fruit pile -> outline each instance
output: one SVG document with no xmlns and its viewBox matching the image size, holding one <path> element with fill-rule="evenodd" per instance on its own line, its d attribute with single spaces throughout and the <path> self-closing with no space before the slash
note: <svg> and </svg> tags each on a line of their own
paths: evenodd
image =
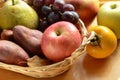
<svg viewBox="0 0 120 80">
<path fill-rule="evenodd" d="M 0 61 L 10 64 L 14 64 L 22 66 L 26 66 L 27 64 L 27 59 L 34 56 L 34 55 L 38 55 L 41 58 L 47 59 L 51 61 L 56 62 L 61 61 L 70 56 L 71 56 L 72 52 L 78 48 L 81 44 L 83 37 L 84 37 L 80 32 L 77 26 L 75 26 L 79 21 L 80 18 L 78 13 L 75 6 L 76 2 L 75 1 L 71 2 L 73 0 L 70 0 L 70 4 L 68 0 L 24 0 L 28 3 L 26 3 L 22 0 L 7 0 L 4 4 L 4 5 L 0 10 L 0 26 L 1 30 L 0 51 Z M 91 27 L 92 26 L 88 27 L 88 32 L 90 32 L 94 31 L 95 35 L 88 45 L 87 43 L 86 49 L 87 53 L 91 55 L 92 57 L 97 58 L 105 58 L 111 55 L 116 48 L 117 46 L 117 40 L 119 37 L 117 30 L 107 24 L 106 26 L 104 22 L 101 21 L 105 21 L 103 19 L 107 16 L 101 16 L 106 14 L 105 11 L 102 14 L 102 8 L 104 8 L 105 7 L 101 7 L 99 10 L 97 17 L 98 21 L 97 19 L 99 25 Z M 117 7 L 113 4 L 110 8 L 114 9 Z M 108 27 L 112 28 L 112 30 L 108 28 Z M 116 27 L 114 27 L 118 29 L 120 28 Z M 89 9 L 88 7 L 85 9 Z M 92 10 L 89 10 L 92 12 L 93 8 Z M 114 33 L 113 31 L 115 31 L 115 35 Z M 109 17 L 109 13 L 108 16 L 106 17 Z M 85 13 L 84 10 L 83 13 Z"/>
<path fill-rule="evenodd" d="M 66 4 L 64 0 L 33 0 L 33 6 L 34 8 L 37 12 L 40 18 L 39 30 L 41 30 L 43 32 L 47 27 L 56 22 L 61 21 L 68 21 L 74 23 L 74 24 L 78 22 L 79 16 L 75 11 L 75 9 L 73 5 L 71 4 Z"/>
<path fill-rule="evenodd" d="M 88 0 L 90 1 L 82 0 L 84 1 L 78 0 L 73 0 L 75 1 L 71 0 L 65 0 L 65 4 L 66 3 L 69 7 L 69 3 L 71 5 L 71 4 L 74 5 L 75 10 L 79 15 L 81 19 L 82 19 L 85 24 L 85 26 L 89 26 L 90 24 L 93 20 L 97 14 L 97 13 L 99 9 L 99 0 Z M 23 0 L 26 2 L 31 6 L 35 8 L 33 9 L 37 9 L 35 10 L 37 11 L 39 16 L 43 16 L 41 13 L 41 9 L 34 6 L 35 4 L 34 5 L 34 0 Z M 41 5 L 45 4 L 43 3 L 47 4 L 48 7 L 49 4 L 53 4 L 51 3 L 55 0 L 52 0 L 48 1 L 50 0 L 43 1 L 45 0 L 41 0 L 40 1 L 42 2 L 40 4 L 39 1 L 39 0 L 38 0 L 35 1 L 38 1 L 38 2 L 36 5 L 39 5 L 37 6 Z M 42 23 L 42 25 L 46 26 L 49 24 L 46 24 L 46 21 Z M 42 18 L 39 23 L 43 20 L 46 19 L 42 17 Z M 44 32 L 44 27 L 42 27 L 42 28 Z M 72 6 L 71 6 L 72 8 L 72 10 L 74 10 Z M 32 23 L 34 22 L 30 21 L 32 25 Z M 64 2 L 64 1 L 60 1 L 60 2 Z M 7 24 L 13 23 L 11 22 Z M 35 19 L 32 17 L 31 17 L 31 18 Z M 20 11 L 19 13 L 21 13 Z M 39 13 L 40 11 L 40 15 Z"/>
<path fill-rule="evenodd" d="M 0 61 L 5 62 L 3 63 L 13 64 L 21 66 L 26 66 L 27 64 L 27 60 L 32 57 L 36 55 L 40 57 L 41 58 L 46 59 L 46 58 L 53 62 L 56 62 L 64 60 L 67 57 L 71 56 L 72 52 L 80 46 L 81 44 L 82 39 L 80 31 L 77 28 L 74 24 L 78 24 L 77 23 L 79 19 L 79 15 L 75 12 L 75 9 L 73 5 L 71 4 L 67 4 L 63 1 L 65 0 L 33 0 L 31 6 L 21 0 L 7 0 L 4 4 L 0 11 L 0 18 L 1 16 L 0 23 L 0 27 L 2 31 L 1 30 L 0 50 L 1 54 L 0 55 Z"/>
<path fill-rule="evenodd" d="M 113 54 L 117 47 L 117 42 L 119 38 L 120 40 L 120 25 L 119 21 L 120 19 L 120 15 L 118 14 L 120 11 L 120 2 L 115 2 L 116 1 L 112 2 L 107 2 L 102 5 L 99 10 L 97 16 L 97 21 L 98 25 L 96 26 L 90 26 L 88 29 L 88 31 L 95 31 L 96 35 L 96 36 L 91 42 L 91 44 L 88 44 L 86 48 L 87 53 L 93 57 L 96 58 L 107 58 L 109 56 Z"/>
</svg>

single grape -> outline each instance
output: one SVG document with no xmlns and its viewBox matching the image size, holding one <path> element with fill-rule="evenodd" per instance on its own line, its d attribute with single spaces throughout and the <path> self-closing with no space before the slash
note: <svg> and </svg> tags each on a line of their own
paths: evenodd
<svg viewBox="0 0 120 80">
<path fill-rule="evenodd" d="M 76 23 L 77 23 L 79 18 L 78 14 L 74 11 L 65 11 L 62 15 L 61 19 L 64 21 L 68 21 L 75 24 Z"/>
<path fill-rule="evenodd" d="M 47 5 L 53 4 L 54 2 L 54 0 L 44 0 L 44 4 Z"/>
<path fill-rule="evenodd" d="M 64 21 L 67 21 L 72 22 L 73 20 L 73 14 L 69 11 L 65 11 L 62 15 L 61 19 Z"/>
<path fill-rule="evenodd" d="M 65 2 L 64 0 L 55 0 L 53 4 L 53 9 L 56 10 L 61 11 L 63 8 L 63 4 L 64 6 Z"/>
<path fill-rule="evenodd" d="M 39 8 L 44 5 L 44 0 L 33 0 L 33 6 Z"/>
<path fill-rule="evenodd" d="M 39 26 L 39 28 L 38 29 L 43 32 L 45 31 L 45 30 L 49 25 L 47 21 L 48 20 L 42 20 L 44 21 L 40 21 Z"/>
<path fill-rule="evenodd" d="M 60 14 L 57 12 L 52 12 L 48 15 L 47 20 L 49 23 L 50 24 L 52 24 L 60 20 Z"/>
<path fill-rule="evenodd" d="M 77 23 L 79 19 L 79 16 L 77 12 L 73 11 L 71 11 L 73 15 L 74 18 L 73 23 Z"/>
<path fill-rule="evenodd" d="M 43 14 L 43 15 L 47 16 L 51 11 L 52 13 L 52 10 L 50 6 L 45 5 L 43 6 L 42 6 L 41 10 Z"/>
<path fill-rule="evenodd" d="M 64 4 L 63 7 L 63 11 L 74 11 L 75 9 L 75 7 L 71 4 Z"/>
</svg>

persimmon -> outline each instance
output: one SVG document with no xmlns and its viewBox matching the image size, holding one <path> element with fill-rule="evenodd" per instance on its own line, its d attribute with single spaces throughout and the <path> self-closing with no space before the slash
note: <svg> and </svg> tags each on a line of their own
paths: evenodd
<svg viewBox="0 0 120 80">
<path fill-rule="evenodd" d="M 87 43 L 86 50 L 86 52 L 91 56 L 95 58 L 105 58 L 109 56 L 113 53 L 117 46 L 117 38 L 115 34 L 112 30 L 105 26 L 101 26 L 100 25 L 96 26 L 93 26 L 88 28 L 88 32 L 95 31 L 96 35 L 91 41 L 88 45 Z"/>
</svg>

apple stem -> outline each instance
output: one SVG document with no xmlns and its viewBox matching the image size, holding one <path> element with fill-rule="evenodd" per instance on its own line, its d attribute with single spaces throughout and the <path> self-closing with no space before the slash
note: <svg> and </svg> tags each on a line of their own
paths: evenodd
<svg viewBox="0 0 120 80">
<path fill-rule="evenodd" d="M 12 0 L 12 5 L 15 5 L 14 0 Z"/>
</svg>

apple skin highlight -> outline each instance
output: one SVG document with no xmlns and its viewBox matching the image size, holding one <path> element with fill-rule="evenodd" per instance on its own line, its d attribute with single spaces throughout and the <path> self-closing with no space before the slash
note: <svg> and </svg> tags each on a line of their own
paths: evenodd
<svg viewBox="0 0 120 80">
<path fill-rule="evenodd" d="M 47 58 L 53 61 L 57 62 L 63 60 L 67 57 L 71 55 L 73 51 L 79 47 L 81 43 L 82 40 L 81 35 L 78 29 L 71 23 L 65 21 L 62 21 L 58 22 L 54 24 L 53 24 L 47 28 L 43 34 L 43 36 L 41 42 L 41 47 L 44 54 Z"/>
</svg>

